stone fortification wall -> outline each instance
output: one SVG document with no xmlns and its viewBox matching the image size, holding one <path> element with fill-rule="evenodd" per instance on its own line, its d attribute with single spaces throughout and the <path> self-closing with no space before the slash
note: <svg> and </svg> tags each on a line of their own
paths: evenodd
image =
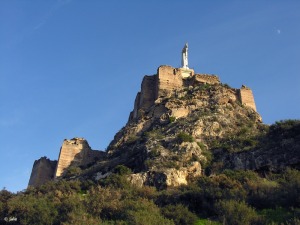
<svg viewBox="0 0 300 225">
<path fill-rule="evenodd" d="M 133 111 L 130 113 L 128 121 L 129 122 L 139 117 L 139 109 L 145 111 L 150 108 L 154 104 L 155 100 L 161 97 L 168 97 L 176 90 L 186 86 L 201 84 L 206 83 L 212 84 L 221 83 L 218 77 L 214 75 L 200 74 L 195 75 L 194 70 L 190 69 L 176 68 L 166 65 L 162 65 L 157 70 L 157 75 L 147 76 L 144 77 L 141 86 L 141 91 L 137 95 L 135 100 L 134 107 Z"/>
<path fill-rule="evenodd" d="M 138 118 L 138 114 L 140 109 L 146 110 L 151 107 L 154 103 L 157 90 L 157 75 L 147 76 L 148 75 L 144 76 L 141 86 L 141 92 L 138 92 L 136 96 L 134 104 L 134 108 L 132 112 L 130 113 L 129 120 L 130 122 L 133 118 L 134 119 Z"/>
<path fill-rule="evenodd" d="M 84 165 L 94 162 L 98 160 L 104 159 L 106 156 L 106 152 L 98 150 L 91 150 L 87 152 L 87 156 L 82 163 L 82 165 Z"/>
<path fill-rule="evenodd" d="M 195 82 L 203 83 L 214 84 L 219 84 L 220 82 L 220 81 L 219 77 L 215 75 L 203 74 L 195 74 L 194 79 Z"/>
<path fill-rule="evenodd" d="M 160 66 L 157 71 L 157 75 L 148 76 L 144 76 L 141 86 L 141 91 L 137 94 L 134 105 L 134 110 L 130 113 L 129 118 L 129 122 L 139 117 L 139 109 L 145 111 L 150 108 L 159 97 L 167 97 L 175 90 L 183 87 L 183 79 L 187 72 L 190 77 L 194 74 L 194 71 L 180 68 L 174 68 L 170 66 Z"/>
<path fill-rule="evenodd" d="M 157 90 L 157 76 L 155 75 L 151 75 L 153 76 L 144 76 L 141 86 L 141 92 L 140 97 L 139 108 L 146 109 L 150 108 L 154 103 Z"/>
<path fill-rule="evenodd" d="M 140 100 L 141 92 L 138 92 L 136 96 L 134 104 L 134 108 L 132 112 L 130 113 L 129 120 L 130 121 L 133 119 L 137 118 L 138 114 L 138 112 L 140 104 Z"/>
<path fill-rule="evenodd" d="M 253 94 L 251 89 L 243 85 L 242 86 L 240 90 L 239 88 L 238 95 L 239 99 L 242 104 L 246 106 L 250 107 L 256 111 L 256 105 L 255 103 Z"/>
<path fill-rule="evenodd" d="M 134 110 L 130 114 L 128 122 L 132 121 L 138 118 L 143 111 L 147 111 L 150 107 L 154 105 L 155 101 L 159 98 L 168 97 L 176 90 L 180 89 L 184 87 L 194 86 L 206 84 L 221 84 L 219 77 L 215 75 L 205 74 L 195 74 L 193 69 L 175 68 L 170 66 L 164 65 L 157 68 L 157 75 L 149 76 L 144 76 L 141 87 L 141 91 L 137 94 L 134 105 Z M 228 101 L 225 99 L 230 99 L 234 101 L 239 101 L 243 104 L 252 108 L 256 111 L 256 108 L 253 95 L 251 89 L 247 88 L 244 86 L 240 89 L 232 89 L 232 93 L 230 94 L 230 98 L 226 97 L 220 98 L 220 101 Z"/>
<path fill-rule="evenodd" d="M 157 95 L 155 96 L 155 100 L 156 99 L 160 97 L 166 97 L 170 95 L 173 91 L 182 87 L 183 85 L 183 80 L 181 74 L 181 70 L 173 68 L 174 67 L 168 66 L 161 66 L 158 68 L 157 77 Z"/>
<path fill-rule="evenodd" d="M 101 151 L 93 151 L 86 140 L 82 138 L 74 138 L 70 140 L 64 140 L 64 141 L 60 150 L 59 158 L 58 161 L 55 173 L 55 178 L 58 177 L 62 176 L 67 168 L 71 165 L 78 166 L 82 166 L 92 162 L 97 158 L 103 157 L 104 152 L 103 154 Z"/>
<path fill-rule="evenodd" d="M 52 179 L 53 179 L 54 174 L 57 163 L 57 160 L 53 161 L 45 157 L 41 157 L 39 160 L 35 160 L 35 162 L 34 162 L 28 186 L 33 186 L 35 187 L 43 184 Z"/>
</svg>

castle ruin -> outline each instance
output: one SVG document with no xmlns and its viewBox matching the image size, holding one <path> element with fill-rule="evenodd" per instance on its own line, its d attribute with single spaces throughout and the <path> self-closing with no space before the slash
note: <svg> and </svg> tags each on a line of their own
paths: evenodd
<svg viewBox="0 0 300 225">
<path fill-rule="evenodd" d="M 96 150 L 92 150 L 88 143 L 85 139 L 81 138 L 74 138 L 69 140 L 67 139 L 64 140 L 59 154 L 58 161 L 49 159 L 45 157 L 40 158 L 40 159 L 35 161 L 32 170 L 28 186 L 38 186 L 45 183 L 50 180 L 58 179 L 64 175 L 67 171 L 70 166 L 83 167 L 89 164 L 101 159 L 105 156 L 105 152 Z"/>
<path fill-rule="evenodd" d="M 205 84 L 220 84 L 219 76 L 207 74 L 198 74 L 188 67 L 188 46 L 186 43 L 182 51 L 182 63 L 181 68 L 174 68 L 170 66 L 166 65 L 160 66 L 157 70 L 157 74 L 150 76 L 144 76 L 141 86 L 141 91 L 137 93 L 137 95 L 134 104 L 134 109 L 130 114 L 128 122 L 132 121 L 138 118 L 140 112 L 147 111 L 150 107 L 154 105 L 156 100 L 160 98 L 168 97 L 177 90 L 182 88 L 186 88 L 190 86 Z M 256 111 L 256 107 L 253 94 L 251 89 L 243 85 L 242 85 L 241 89 L 231 89 L 234 91 L 235 99 L 244 105 L 251 108 Z"/>
<path fill-rule="evenodd" d="M 144 76 L 141 86 L 141 91 L 137 93 L 134 104 L 134 108 L 129 117 L 128 121 L 129 123 L 138 119 L 141 115 L 152 107 L 159 98 L 166 98 L 171 96 L 175 92 L 180 89 L 207 84 L 213 85 L 221 83 L 218 76 L 207 74 L 198 74 L 188 67 L 188 45 L 186 44 L 182 51 L 182 68 L 175 68 L 165 65 L 158 67 L 156 75 Z M 29 183 L 29 186 L 38 186 L 49 180 L 61 178 L 70 166 L 77 166 L 82 167 L 101 159 L 105 158 L 106 152 L 100 151 L 92 150 L 87 141 L 82 138 L 74 138 L 70 140 L 64 140 L 59 154 L 58 161 L 52 161 L 44 157 L 35 161 L 33 167 Z M 251 89 L 243 85 L 240 89 L 228 88 L 232 96 L 231 100 L 237 101 L 247 107 L 249 107 L 256 111 L 256 107 L 252 91 Z M 228 99 L 223 100 L 228 102 Z"/>
<path fill-rule="evenodd" d="M 32 170 L 28 186 L 37 186 L 41 185 L 54 178 L 54 174 L 57 163 L 57 161 L 55 160 L 53 161 L 49 159 L 46 157 L 42 157 L 38 160 L 35 160 Z"/>
</svg>

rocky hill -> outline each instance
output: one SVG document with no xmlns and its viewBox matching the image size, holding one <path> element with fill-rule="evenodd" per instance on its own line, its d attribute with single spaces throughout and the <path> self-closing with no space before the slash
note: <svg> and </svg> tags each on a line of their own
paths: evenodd
<svg viewBox="0 0 300 225">
<path fill-rule="evenodd" d="M 226 84 L 222 84 L 217 75 L 199 74 L 188 68 L 175 68 L 168 66 L 160 66 L 156 74 L 143 77 L 141 90 L 137 95 L 127 123 L 115 136 L 105 151 L 92 150 L 87 141 L 81 137 L 63 141 L 58 160 L 53 161 L 44 157 L 34 162 L 28 189 L 16 194 L 4 190 L 0 191 L 0 224 L 127 224 L 138 225 L 174 224 L 178 225 L 187 224 L 230 224 L 234 225 L 257 224 L 277 224 L 300 225 L 300 121 L 296 120 L 279 121 L 270 126 L 263 124 L 261 116 L 257 113 L 254 99 L 251 89 L 243 85 L 240 89 L 232 88 Z"/>
<path fill-rule="evenodd" d="M 108 177 L 118 165 L 124 165 L 134 172 L 127 176 L 131 183 L 139 186 L 148 185 L 163 189 L 169 186 L 177 186 L 185 184 L 199 176 L 215 174 L 226 169 L 236 169 L 262 171 L 278 171 L 289 166 L 298 168 L 300 160 L 300 152 L 299 137 L 294 137 L 297 131 L 285 138 L 269 130 L 269 126 L 263 124 L 260 116 L 257 112 L 251 89 L 243 85 L 241 89 L 232 88 L 226 84 L 222 84 L 217 76 L 204 74 L 194 74 L 194 70 L 187 70 L 190 74 L 186 77 L 186 70 L 161 65 L 155 75 L 144 77 L 140 91 L 137 95 L 134 106 L 134 110 L 130 114 L 128 122 L 116 135 L 108 147 L 106 153 L 98 151 L 91 150 L 86 140 L 79 138 L 64 141 L 56 168 L 52 171 L 54 179 L 69 178 L 74 178 L 99 180 Z M 49 180 L 49 166 L 42 160 L 42 165 L 36 162 L 31 176 L 30 185 L 36 186 Z M 47 171 L 47 178 L 41 181 L 36 174 L 42 174 Z M 53 169 L 53 162 L 47 161 L 51 164 Z"/>
</svg>

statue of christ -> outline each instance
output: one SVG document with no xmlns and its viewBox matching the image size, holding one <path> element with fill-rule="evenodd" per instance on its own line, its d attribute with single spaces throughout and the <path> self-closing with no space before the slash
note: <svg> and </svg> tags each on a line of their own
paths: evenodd
<svg viewBox="0 0 300 225">
<path fill-rule="evenodd" d="M 187 42 L 182 50 L 182 68 L 189 69 L 188 66 L 188 44 Z"/>
</svg>

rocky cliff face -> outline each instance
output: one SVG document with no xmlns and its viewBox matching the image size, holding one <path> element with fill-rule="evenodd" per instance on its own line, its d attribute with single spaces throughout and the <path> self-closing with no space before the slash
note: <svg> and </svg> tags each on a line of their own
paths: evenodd
<svg viewBox="0 0 300 225">
<path fill-rule="evenodd" d="M 142 108 L 135 101 L 134 117 L 131 117 L 127 125 L 118 132 L 108 147 L 107 156 L 107 161 L 98 163 L 87 174 L 97 174 L 97 179 L 103 178 L 109 175 L 115 166 L 121 164 L 131 168 L 134 173 L 127 177 L 131 182 L 139 186 L 144 185 L 152 185 L 160 189 L 169 186 L 176 186 L 184 184 L 198 176 L 217 173 L 227 168 L 236 169 L 263 171 L 267 170 L 276 171 L 289 166 L 295 167 L 299 166 L 300 157 L 299 137 L 292 140 L 279 137 L 271 138 L 269 126 L 263 124 L 260 115 L 257 113 L 252 91 L 244 86 L 240 89 L 235 89 L 221 83 L 215 75 L 196 75 L 182 80 L 182 84 L 178 84 L 177 80 L 174 88 L 165 82 L 161 83 L 166 89 L 158 91 L 157 98 L 153 99 L 148 98 L 147 107 L 144 103 Z M 160 82 L 159 77 L 151 76 L 151 82 Z M 172 76 L 170 67 L 163 67 L 171 73 L 167 75 Z M 273 139 L 281 141 L 271 144 Z M 165 71 L 159 68 L 158 73 Z M 141 94 L 146 86 L 142 86 Z M 177 77 L 177 71 L 172 74 Z"/>
<path fill-rule="evenodd" d="M 141 91 L 137 94 L 134 104 L 134 109 L 131 113 L 127 124 L 116 135 L 108 147 L 106 153 L 101 155 L 96 162 L 87 159 L 95 158 L 88 156 L 92 151 L 84 139 L 74 139 L 66 141 L 63 145 L 59 159 L 56 174 L 64 178 L 63 172 L 71 165 L 85 167 L 80 169 L 80 173 L 75 174 L 74 178 L 99 180 L 110 176 L 118 165 L 123 165 L 130 168 L 133 173 L 127 177 L 130 182 L 138 186 L 147 185 L 155 186 L 159 189 L 185 184 L 199 176 L 205 173 L 209 175 L 216 173 L 228 168 L 233 169 L 249 169 L 259 171 L 276 171 L 288 166 L 299 167 L 300 157 L 300 147 L 299 126 L 296 131 L 283 135 L 279 131 L 263 124 L 260 116 L 256 111 L 256 107 L 251 89 L 244 86 L 239 90 L 222 83 L 216 75 L 196 74 L 192 71 L 188 71 L 191 75 L 186 77 L 187 71 L 166 66 L 160 66 L 156 75 L 144 77 L 141 87 Z"/>
<path fill-rule="evenodd" d="M 251 135 L 255 135 L 259 133 L 263 126 L 261 122 L 261 116 L 250 107 L 244 106 L 237 100 L 236 90 L 220 83 L 211 84 L 199 82 L 193 82 L 193 85 L 178 89 L 164 97 L 157 98 L 153 105 L 146 110 L 140 111 L 137 118 L 129 123 L 117 133 L 114 139 L 108 147 L 108 155 L 109 159 L 120 158 L 124 160 L 123 164 L 133 169 L 135 173 L 129 179 L 138 185 L 147 184 L 153 185 L 161 187 L 168 186 L 176 186 L 187 183 L 189 179 L 199 176 L 203 173 L 203 167 L 209 159 L 210 151 L 215 143 L 230 134 L 234 135 L 246 128 Z"/>
<path fill-rule="evenodd" d="M 223 146 L 222 148 L 218 147 L 213 150 L 215 157 L 214 161 L 222 163 L 224 168 L 242 170 L 254 170 L 260 172 L 278 172 L 289 167 L 300 169 L 300 121 L 286 120 L 288 121 L 279 122 L 267 128 L 267 132 L 261 132 L 259 137 L 246 138 L 247 141 L 256 141 L 250 149 L 247 149 L 238 151 L 233 151 Z M 222 140 L 226 143 L 227 140 Z"/>
</svg>

